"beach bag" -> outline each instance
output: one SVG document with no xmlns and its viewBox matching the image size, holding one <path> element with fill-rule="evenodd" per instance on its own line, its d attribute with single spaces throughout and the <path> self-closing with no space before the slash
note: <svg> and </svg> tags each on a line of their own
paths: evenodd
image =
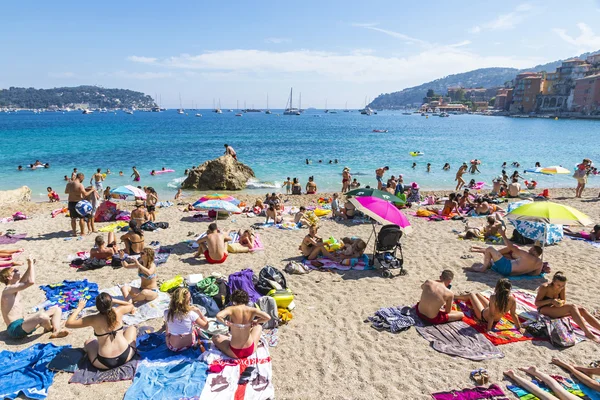
<svg viewBox="0 0 600 400">
<path fill-rule="evenodd" d="M 576 344 L 576 340 L 573 328 L 568 318 L 558 318 L 554 319 L 549 319 L 545 321 L 545 323 L 550 341 L 555 347 L 564 348 L 572 347 Z"/>
<path fill-rule="evenodd" d="M 218 286 L 218 292 L 212 297 L 215 302 L 220 309 L 223 309 L 230 302 L 230 298 L 229 293 L 230 293 L 228 284 L 225 280 L 221 278 L 217 278 L 215 282 L 216 286 Z"/>
<path fill-rule="evenodd" d="M 294 299 L 294 296 L 290 289 L 286 289 L 282 290 L 273 289 L 267 294 L 274 299 L 276 303 L 278 308 L 290 309 L 289 308 Z"/>
<path fill-rule="evenodd" d="M 184 280 L 182 276 L 178 275 L 173 278 L 169 280 L 168 280 L 161 284 L 160 289 L 161 292 L 167 292 L 171 293 L 173 291 L 177 288 L 183 285 Z"/>
<path fill-rule="evenodd" d="M 259 309 L 269 315 L 271 318 L 269 321 L 263 324 L 263 329 L 271 329 L 276 328 L 279 324 L 278 311 L 278 307 L 276 302 L 274 298 L 269 296 L 263 296 L 258 300 L 257 305 Z"/>
<path fill-rule="evenodd" d="M 88 270 L 93 270 L 101 268 L 107 265 L 107 261 L 105 260 L 100 260 L 93 258 L 87 258 L 83 263 L 83 269 Z"/>
<path fill-rule="evenodd" d="M 577 169 L 574 173 L 572 177 L 576 179 L 578 179 L 583 178 L 586 174 L 586 170 L 584 169 Z"/>
<path fill-rule="evenodd" d="M 203 307 L 206 311 L 206 317 L 215 317 L 220 310 L 213 298 L 197 291 L 192 292 L 191 291 L 192 299 L 192 303 L 199 306 Z"/>
<path fill-rule="evenodd" d="M 548 330 L 547 330 L 545 321 L 541 319 L 538 320 L 529 324 L 526 328 L 526 332 L 535 338 L 542 339 L 548 339 Z"/>
<path fill-rule="evenodd" d="M 293 274 L 306 274 L 310 272 L 310 269 L 305 265 L 301 263 L 295 261 L 291 261 L 285 266 L 284 270 L 286 273 Z"/>
<path fill-rule="evenodd" d="M 267 265 L 260 272 L 254 283 L 256 290 L 263 295 L 267 295 L 272 289 L 286 289 L 287 285 L 285 277 L 282 272 L 275 268 Z"/>
<path fill-rule="evenodd" d="M 153 231 L 159 228 L 157 226 L 154 222 L 150 221 L 147 221 L 140 226 L 141 229 L 147 231 Z"/>
</svg>

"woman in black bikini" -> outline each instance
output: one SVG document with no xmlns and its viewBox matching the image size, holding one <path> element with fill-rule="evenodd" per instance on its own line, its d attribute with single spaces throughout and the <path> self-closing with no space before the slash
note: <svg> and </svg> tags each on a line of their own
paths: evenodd
<svg viewBox="0 0 600 400">
<path fill-rule="evenodd" d="M 88 327 L 93 327 L 95 339 L 90 339 L 85 342 L 84 348 L 92 365 L 98 369 L 107 370 L 121 366 L 133 358 L 136 353 L 136 343 L 137 329 L 134 325 L 124 329 L 122 321 L 123 315 L 134 312 L 133 304 L 114 299 L 108 293 L 102 293 L 96 297 L 96 306 L 99 313 L 78 319 L 78 315 L 85 307 L 87 300 L 81 299 L 76 310 L 67 319 L 65 326 L 72 329 Z M 119 305 L 113 309 L 113 303 Z"/>
<path fill-rule="evenodd" d="M 538 289 L 535 304 L 538 309 L 538 312 L 551 318 L 561 318 L 567 316 L 571 316 L 576 324 L 582 329 L 588 339 L 600 343 L 600 338 L 590 331 L 588 324 L 600 332 L 600 322 L 590 313 L 582 307 L 572 304 L 566 304 L 566 289 L 567 277 L 560 271 L 555 273 L 551 282 L 542 284 Z"/>
<path fill-rule="evenodd" d="M 121 236 L 121 240 L 125 246 L 125 252 L 129 255 L 139 255 L 144 247 L 144 239 L 143 232 L 135 221 L 130 221 L 129 226 L 129 231 L 125 235 Z"/>
</svg>

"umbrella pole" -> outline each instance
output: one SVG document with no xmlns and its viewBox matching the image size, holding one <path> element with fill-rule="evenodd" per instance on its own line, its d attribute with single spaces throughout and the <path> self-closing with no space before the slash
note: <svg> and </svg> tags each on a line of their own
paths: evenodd
<svg viewBox="0 0 600 400">
<path fill-rule="evenodd" d="M 371 263 L 371 266 L 374 266 L 375 261 L 375 257 L 377 242 L 377 235 L 375 229 L 375 223 L 372 223 L 373 232 L 372 235 L 375 235 L 375 238 L 373 252 Z M 369 239 L 370 241 L 370 238 Z"/>
<path fill-rule="evenodd" d="M 542 255 L 541 260 L 543 264 L 545 249 L 545 244 L 547 240 L 547 237 L 548 225 L 546 222 L 544 232 L 544 237 L 542 245 Z"/>
</svg>

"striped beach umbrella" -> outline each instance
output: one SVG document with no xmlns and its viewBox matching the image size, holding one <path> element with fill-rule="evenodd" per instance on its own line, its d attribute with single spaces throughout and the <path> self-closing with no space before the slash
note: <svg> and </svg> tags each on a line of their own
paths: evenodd
<svg viewBox="0 0 600 400">
<path fill-rule="evenodd" d="M 110 191 L 111 194 L 115 194 L 123 196 L 132 196 L 143 199 L 146 199 L 146 194 L 143 190 L 131 185 L 127 185 L 123 186 L 120 186 Z"/>
</svg>

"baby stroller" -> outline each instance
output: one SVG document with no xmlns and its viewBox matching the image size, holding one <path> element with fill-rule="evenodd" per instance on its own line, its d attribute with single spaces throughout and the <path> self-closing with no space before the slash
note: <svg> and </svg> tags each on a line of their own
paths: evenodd
<svg viewBox="0 0 600 400">
<path fill-rule="evenodd" d="M 374 252 L 371 261 L 371 266 L 374 266 L 376 258 L 379 263 L 383 278 L 384 277 L 392 277 L 392 269 L 400 269 L 400 275 L 405 275 L 406 273 L 403 268 L 403 258 L 400 240 L 403 233 L 401 229 L 398 225 L 390 224 L 382 227 L 376 238 Z M 396 255 L 399 250 L 399 257 Z"/>
</svg>

